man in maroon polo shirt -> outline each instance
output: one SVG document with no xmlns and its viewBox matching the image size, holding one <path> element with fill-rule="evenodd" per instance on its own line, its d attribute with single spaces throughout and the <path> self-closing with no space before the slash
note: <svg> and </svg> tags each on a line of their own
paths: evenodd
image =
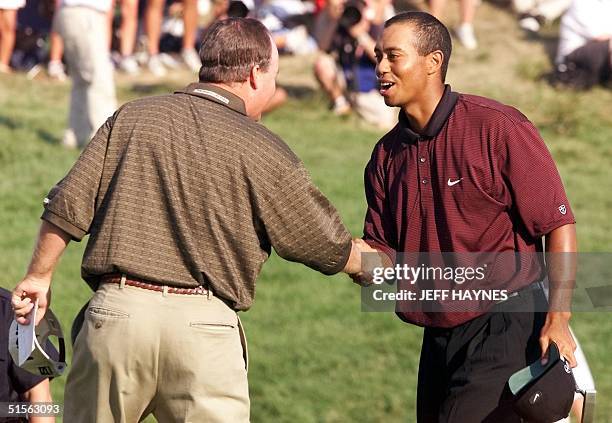
<svg viewBox="0 0 612 423">
<path fill-rule="evenodd" d="M 376 46 L 377 68 L 381 94 L 388 106 L 400 107 L 399 123 L 377 143 L 365 172 L 365 187 L 368 206 L 364 231 L 364 241 L 395 260 L 397 253 L 452 253 L 507 252 L 542 258 L 542 238 L 546 240 L 546 252 L 576 252 L 575 221 L 560 178 L 550 154 L 534 126 L 516 109 L 485 98 L 453 92 L 444 82 L 451 51 L 451 40 L 447 29 L 430 14 L 407 11 L 386 21 L 384 31 Z M 419 422 L 521 422 L 511 409 L 505 386 L 510 375 L 546 353 L 549 342 L 554 341 L 573 366 L 575 345 L 568 328 L 569 314 L 560 302 L 557 277 L 549 265 L 548 275 L 551 291 L 549 311 L 536 311 L 536 304 L 547 304 L 539 283 L 545 271 L 542 260 L 528 260 L 521 269 L 522 283 L 513 285 L 508 299 L 485 310 L 466 312 L 397 311 L 402 320 L 425 327 L 419 373 L 417 414 Z M 572 274 L 575 268 L 555 269 Z"/>
</svg>

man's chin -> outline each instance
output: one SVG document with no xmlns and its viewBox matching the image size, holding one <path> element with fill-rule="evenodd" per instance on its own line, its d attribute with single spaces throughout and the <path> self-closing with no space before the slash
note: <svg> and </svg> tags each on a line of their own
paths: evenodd
<svg viewBox="0 0 612 423">
<path fill-rule="evenodd" d="M 390 107 L 395 107 L 397 106 L 394 101 L 390 98 L 386 97 L 383 97 L 385 104 Z"/>
</svg>

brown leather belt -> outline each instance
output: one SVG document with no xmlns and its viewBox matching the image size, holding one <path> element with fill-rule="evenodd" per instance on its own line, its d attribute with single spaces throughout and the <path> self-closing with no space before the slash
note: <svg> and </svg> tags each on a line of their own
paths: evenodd
<svg viewBox="0 0 612 423">
<path fill-rule="evenodd" d="M 173 294 L 194 295 L 208 295 L 209 291 L 201 286 L 196 288 L 183 288 L 157 284 L 153 284 L 145 280 L 125 275 L 125 285 L 158 292 L 165 292 Z M 122 279 L 122 274 L 108 274 L 101 277 L 101 283 L 113 283 L 120 284 Z"/>
</svg>

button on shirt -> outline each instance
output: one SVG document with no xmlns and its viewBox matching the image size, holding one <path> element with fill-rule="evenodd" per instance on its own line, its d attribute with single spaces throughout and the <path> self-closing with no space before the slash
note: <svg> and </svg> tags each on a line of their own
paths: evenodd
<svg viewBox="0 0 612 423">
<path fill-rule="evenodd" d="M 549 152 L 534 126 L 516 109 L 482 97 L 455 93 L 448 86 L 422 135 L 414 131 L 404 113 L 400 112 L 399 123 L 377 143 L 365 171 L 365 187 L 368 206 L 364 229 L 364 239 L 393 258 L 400 252 L 508 252 L 535 253 L 542 250 L 541 237 L 558 227 L 575 222 L 562 182 Z M 484 312 L 456 313 L 407 313 L 397 313 L 405 320 L 424 326 L 453 327 Z M 517 280 L 523 285 L 541 279 L 544 271 L 541 260 L 534 260 L 522 268 Z M 523 286 L 512 286 L 512 291 Z"/>
</svg>

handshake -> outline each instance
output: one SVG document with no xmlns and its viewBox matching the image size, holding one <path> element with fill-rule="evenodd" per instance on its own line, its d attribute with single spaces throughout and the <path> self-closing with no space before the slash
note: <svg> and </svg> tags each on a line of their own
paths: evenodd
<svg viewBox="0 0 612 423">
<path fill-rule="evenodd" d="M 372 284 L 373 277 L 372 272 L 375 267 L 387 267 L 392 265 L 390 258 L 382 252 L 373 248 L 362 239 L 358 238 L 354 238 L 352 242 L 352 247 L 349 259 L 343 271 L 348 274 L 355 283 L 362 286 L 368 286 Z"/>
</svg>

